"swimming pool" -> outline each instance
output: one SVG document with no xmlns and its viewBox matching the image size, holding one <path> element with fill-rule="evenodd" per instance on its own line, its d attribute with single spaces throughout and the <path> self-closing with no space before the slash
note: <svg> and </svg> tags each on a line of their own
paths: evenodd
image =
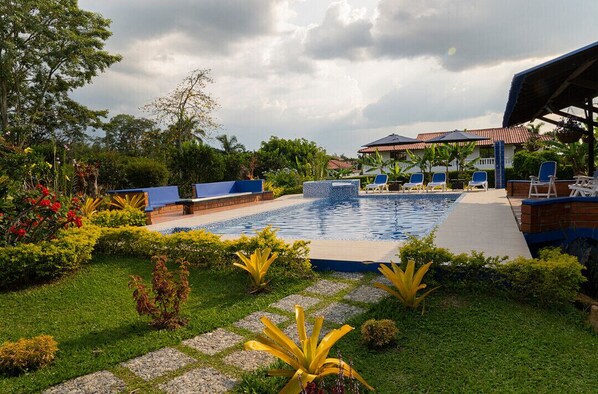
<svg viewBox="0 0 598 394">
<path fill-rule="evenodd" d="M 408 235 L 421 236 L 426 234 L 444 219 L 460 195 L 456 194 L 445 194 L 419 195 L 380 195 L 362 196 L 345 200 L 321 199 L 290 207 L 193 228 L 174 228 L 164 232 L 169 233 L 202 228 L 214 233 L 224 235 L 253 234 L 255 230 L 260 230 L 269 225 L 279 229 L 278 235 L 284 238 L 300 239 L 345 240 L 359 240 L 382 241 L 407 239 Z"/>
</svg>

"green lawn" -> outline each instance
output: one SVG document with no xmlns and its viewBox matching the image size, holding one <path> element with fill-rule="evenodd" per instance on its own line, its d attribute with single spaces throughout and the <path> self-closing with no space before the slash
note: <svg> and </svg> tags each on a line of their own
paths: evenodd
<svg viewBox="0 0 598 394">
<path fill-rule="evenodd" d="M 59 344 L 59 352 L 54 364 L 39 371 L 16 377 L 5 377 L 0 375 L 0 393 L 36 392 L 73 377 L 117 366 L 121 362 L 159 348 L 178 344 L 181 340 L 229 324 L 265 307 L 276 300 L 306 287 L 310 282 L 299 280 L 273 280 L 271 292 L 255 296 L 245 293 L 248 282 L 245 272 L 240 270 L 223 272 L 191 269 L 190 282 L 192 289 L 185 311 L 190 318 L 190 325 L 174 332 L 153 329 L 147 325 L 148 319 L 139 317 L 135 310 L 131 291 L 127 286 L 130 274 L 137 274 L 149 280 L 152 266 L 149 260 L 133 258 L 95 258 L 92 263 L 73 275 L 56 283 L 11 293 L 0 293 L 0 342 L 45 334 L 53 335 Z"/>
<path fill-rule="evenodd" d="M 450 294 L 438 292 L 429 297 L 424 314 L 404 311 L 396 301 L 387 298 L 367 313 L 349 322 L 356 329 L 344 337 L 332 351 L 330 356 L 337 356 L 337 350 L 380 393 L 425 392 L 462 392 L 466 393 L 505 392 L 595 393 L 598 386 L 598 336 L 584 322 L 584 316 L 572 307 L 553 311 L 490 296 L 466 294 Z M 392 318 L 402 333 L 397 345 L 381 351 L 368 350 L 362 343 L 359 328 L 364 321 L 371 318 Z M 254 374 L 246 377 L 238 392 L 276 392 L 276 385 L 265 377 Z"/>
</svg>

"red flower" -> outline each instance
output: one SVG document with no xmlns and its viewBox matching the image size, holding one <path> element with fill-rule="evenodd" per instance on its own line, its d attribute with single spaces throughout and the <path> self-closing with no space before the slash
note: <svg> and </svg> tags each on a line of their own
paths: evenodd
<svg viewBox="0 0 598 394">
<path fill-rule="evenodd" d="M 49 190 L 47 188 L 40 184 L 38 184 L 37 187 L 41 192 L 43 196 L 48 196 L 49 194 Z"/>
<path fill-rule="evenodd" d="M 74 212 L 75 211 L 69 210 L 67 214 L 67 220 L 68 222 L 72 222 L 75 221 L 76 217 L 76 213 Z"/>
<path fill-rule="evenodd" d="M 50 200 L 46 199 L 42 200 L 41 200 L 39 204 L 42 207 L 49 207 L 51 204 Z"/>
<path fill-rule="evenodd" d="M 71 201 L 74 204 L 78 204 L 80 202 L 79 198 L 75 197 L 73 197 Z"/>
<path fill-rule="evenodd" d="M 82 225 L 82 221 L 80 217 L 76 217 L 75 219 L 75 223 L 78 228 L 80 228 Z"/>
<path fill-rule="evenodd" d="M 57 201 L 52 204 L 50 208 L 52 211 L 56 213 L 61 207 L 61 206 L 60 202 Z"/>
<path fill-rule="evenodd" d="M 26 230 L 21 228 L 22 229 L 19 229 L 16 233 L 18 237 L 22 237 L 26 234 Z"/>
</svg>

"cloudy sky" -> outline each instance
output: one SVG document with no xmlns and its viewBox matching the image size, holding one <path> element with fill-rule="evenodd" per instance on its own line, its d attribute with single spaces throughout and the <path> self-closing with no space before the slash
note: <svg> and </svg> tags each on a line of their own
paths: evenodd
<svg viewBox="0 0 598 394">
<path fill-rule="evenodd" d="M 95 109 L 109 109 L 111 117 L 120 113 L 146 116 L 139 108 L 154 98 L 168 94 L 194 68 L 211 68 L 214 83 L 208 88 L 221 106 L 215 114 L 222 128 L 215 133 L 234 135 L 251 150 L 273 135 L 283 138 L 305 138 L 315 141 L 329 152 L 354 156 L 361 145 L 394 132 L 409 136 L 432 131 L 500 127 L 513 74 L 598 40 L 598 0 L 559 1 L 539 0 L 211 0 L 79 0 L 80 8 L 97 12 L 112 20 L 108 50 L 123 55 L 123 60 L 95 79 L 93 84 L 74 92 L 76 99 Z"/>
</svg>

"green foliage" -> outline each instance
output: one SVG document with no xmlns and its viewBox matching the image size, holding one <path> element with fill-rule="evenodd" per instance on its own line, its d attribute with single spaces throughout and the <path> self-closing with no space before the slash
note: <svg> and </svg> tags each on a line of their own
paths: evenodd
<svg viewBox="0 0 598 394">
<path fill-rule="evenodd" d="M 151 187 L 162 186 L 167 184 L 169 177 L 169 173 L 167 167 L 163 164 L 155 160 L 147 158 L 130 158 L 127 165 L 125 167 L 125 175 L 127 179 L 129 188 Z"/>
<path fill-rule="evenodd" d="M 514 175 L 519 179 L 529 179 L 529 176 L 533 175 L 537 176 L 541 163 L 547 161 L 557 161 L 557 177 L 562 178 L 563 176 L 561 173 L 563 170 L 562 166 L 558 164 L 559 160 L 557 153 L 550 150 L 541 150 L 533 152 L 524 151 L 516 152 L 513 158 L 513 167 Z"/>
<path fill-rule="evenodd" d="M 584 142 L 563 143 L 558 141 L 547 141 L 545 144 L 548 148 L 558 156 L 557 163 L 562 167 L 570 167 L 573 174 L 568 173 L 566 178 L 559 173 L 556 173 L 563 179 L 571 179 L 573 175 L 577 175 L 582 174 L 591 175 L 593 174 L 587 174 L 588 154 L 588 144 Z M 595 151 L 598 147 L 598 142 L 595 145 Z"/>
<path fill-rule="evenodd" d="M 436 160 L 436 145 L 432 144 L 425 147 L 422 152 L 421 156 L 408 150 L 406 152 L 408 156 L 408 160 L 409 166 L 406 168 L 408 169 L 416 167 L 423 173 L 426 178 L 429 178 L 428 174 L 431 174 L 432 168 Z"/>
<path fill-rule="evenodd" d="M 214 148 L 207 145 L 195 142 L 187 142 L 182 145 L 180 151 L 173 152 L 169 162 L 169 166 L 172 178 L 171 182 L 182 186 L 186 186 L 190 188 L 190 184 L 222 181 L 224 173 L 224 164 L 223 155 Z M 190 193 L 190 189 L 187 191 L 182 188 L 182 194 Z"/>
<path fill-rule="evenodd" d="M 74 228 L 60 232 L 57 238 L 50 241 L 39 242 L 34 244 L 20 244 L 0 248 L 0 288 L 19 287 L 57 278 L 68 272 L 75 270 L 91 259 L 91 254 L 99 234 L 98 229 L 92 226 L 86 226 L 81 228 Z"/>
<path fill-rule="evenodd" d="M 70 141 L 83 139 L 86 127 L 95 124 L 104 112 L 91 110 L 71 99 L 70 92 L 91 82 L 92 78 L 102 72 L 115 62 L 120 61 L 120 56 L 109 54 L 104 48 L 105 42 L 111 34 L 108 29 L 110 21 L 99 14 L 79 9 L 78 2 L 70 0 L 33 0 L 29 1 L 4 1 L 0 3 L 0 13 L 3 17 L 0 32 L 3 41 L 0 52 L 2 79 L 0 86 L 0 132 L 10 141 L 21 148 L 32 141 L 46 139 L 48 135 L 60 133 L 61 139 Z"/>
<path fill-rule="evenodd" d="M 250 254 L 255 250 L 269 248 L 278 254 L 277 263 L 270 270 L 274 276 L 279 276 L 295 278 L 312 278 L 313 274 L 308 256 L 309 252 L 308 241 L 296 241 L 291 244 L 287 244 L 276 236 L 276 232 L 269 227 L 257 232 L 251 237 L 244 235 L 238 239 L 223 241 L 217 235 L 201 230 L 196 230 L 165 235 L 142 228 L 136 227 L 122 227 L 120 228 L 103 228 L 95 249 L 97 253 L 108 255 L 123 256 L 131 256 L 148 258 L 154 255 L 165 255 L 172 259 L 182 259 L 189 262 L 192 266 L 219 269 L 229 269 L 236 258 L 234 253 L 239 252 Z"/>
<path fill-rule="evenodd" d="M 539 258 L 527 259 L 520 257 L 496 268 L 504 275 L 507 289 L 522 298 L 536 301 L 544 305 L 555 304 L 564 304 L 574 301 L 581 284 L 587 279 L 582 275 L 583 266 L 578 262 L 576 257 L 562 253 L 557 248 L 547 248 L 539 251 Z"/>
<path fill-rule="evenodd" d="M 111 227 L 134 226 L 144 226 L 146 223 L 146 216 L 144 212 L 138 209 L 128 208 L 121 210 L 107 210 L 98 212 L 91 216 L 89 220 L 91 224 L 101 227 Z"/>
<path fill-rule="evenodd" d="M 105 131 L 105 135 L 102 139 L 103 146 L 108 150 L 130 155 L 137 156 L 144 154 L 149 156 L 151 152 L 146 149 L 148 140 L 154 135 L 151 133 L 157 130 L 156 124 L 151 120 L 143 118 L 135 118 L 134 116 L 126 114 L 118 114 L 110 119 L 110 121 L 104 124 L 101 128 Z"/>
<path fill-rule="evenodd" d="M 302 185 L 303 179 L 299 173 L 295 169 L 284 168 L 264 173 L 266 181 L 270 182 L 273 186 L 285 188 L 285 189 L 292 188 Z"/>
<path fill-rule="evenodd" d="M 124 189 L 128 187 L 125 169 L 130 158 L 129 156 L 114 152 L 100 152 L 91 156 L 90 160 L 93 162 L 98 164 L 98 169 L 99 173 L 98 178 L 98 182 L 101 188 L 106 189 Z"/>
<path fill-rule="evenodd" d="M 54 360 L 56 351 L 58 350 L 57 343 L 52 336 L 46 335 L 41 335 L 28 339 L 22 338 L 15 342 L 4 342 L 0 348 L 0 372 L 10 375 L 14 375 L 35 370 L 43 367 L 49 364 Z"/>
<path fill-rule="evenodd" d="M 264 190 L 267 191 L 272 191 L 273 193 L 274 198 L 277 198 L 283 195 L 284 195 L 285 188 L 276 186 L 274 184 L 272 181 L 265 181 L 264 184 Z"/>
<path fill-rule="evenodd" d="M 418 267 L 431 261 L 435 265 L 443 264 L 451 262 L 454 256 L 448 249 L 436 247 L 434 243 L 435 235 L 435 230 L 420 238 L 410 235 L 408 239 L 400 248 L 400 260 L 403 262 L 413 260 Z"/>
<path fill-rule="evenodd" d="M 361 327 L 361 332 L 364 343 L 371 348 L 382 348 L 394 343 L 399 332 L 394 321 L 387 319 L 378 320 L 374 319 L 370 319 L 363 323 Z"/>
<path fill-rule="evenodd" d="M 426 261 L 432 261 L 430 272 L 433 282 L 449 288 L 483 290 L 505 292 L 510 295 L 531 302 L 547 305 L 558 305 L 573 301 L 580 286 L 585 280 L 582 274 L 583 266 L 578 262 L 576 257 L 562 253 L 558 250 L 552 248 L 541 250 L 539 258 L 535 259 L 528 259 L 521 257 L 505 263 L 506 257 L 487 257 L 482 253 L 473 251 L 469 254 L 463 254 L 455 255 L 443 248 L 435 247 L 434 242 L 434 235 L 430 235 L 419 240 L 411 237 L 400 249 L 401 260 L 414 258 L 418 265 Z"/>
<path fill-rule="evenodd" d="M 303 139 L 286 140 L 272 136 L 270 140 L 262 142 L 260 149 L 256 152 L 258 161 L 258 174 L 263 175 L 267 172 L 274 171 L 286 168 L 295 170 L 301 175 L 315 179 L 325 174 L 325 165 L 329 161 L 325 151 L 314 142 Z M 311 168 L 306 168 L 308 163 Z M 321 164 L 325 161 L 324 165 Z"/>
<path fill-rule="evenodd" d="M 155 256 L 151 259 L 154 263 L 154 268 L 152 274 L 152 288 L 151 295 L 144 285 L 141 277 L 133 275 L 130 276 L 129 288 L 134 289 L 133 298 L 136 303 L 136 309 L 140 316 L 147 315 L 152 317 L 151 325 L 160 329 L 164 328 L 172 330 L 185 326 L 188 322 L 188 319 L 181 316 L 180 311 L 181 306 L 187 301 L 190 292 L 189 279 L 189 263 L 181 259 L 177 260 L 178 270 L 178 278 L 174 280 L 174 275 L 169 271 L 166 265 L 167 259 L 165 256 Z"/>
<path fill-rule="evenodd" d="M 231 252 L 235 253 L 239 251 L 248 254 L 257 249 L 269 248 L 274 253 L 278 253 L 277 264 L 271 267 L 271 271 L 276 275 L 282 275 L 287 277 L 306 278 L 314 277 L 309 258 L 309 241 L 298 240 L 289 245 L 276 236 L 277 230 L 268 226 L 251 237 L 243 235 L 238 239 L 234 241 L 229 241 L 228 248 Z"/>
</svg>

